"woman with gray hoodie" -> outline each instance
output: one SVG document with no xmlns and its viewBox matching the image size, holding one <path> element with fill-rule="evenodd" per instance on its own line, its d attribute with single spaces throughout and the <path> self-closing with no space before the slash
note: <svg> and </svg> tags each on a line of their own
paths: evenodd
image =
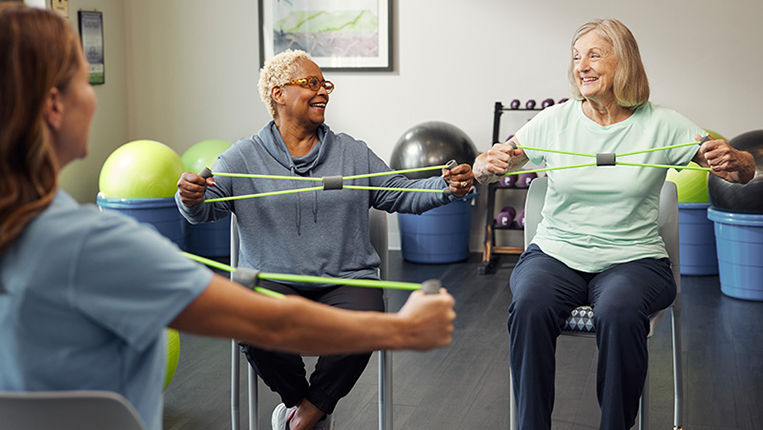
<svg viewBox="0 0 763 430">
<path fill-rule="evenodd" d="M 304 181 L 299 177 L 351 176 L 392 170 L 363 143 L 344 133 L 335 134 L 324 122 L 324 113 L 334 84 L 325 80 L 319 68 L 304 51 L 287 51 L 273 57 L 262 69 L 259 84 L 260 96 L 274 119 L 254 136 L 239 141 L 219 157 L 212 170 L 216 172 L 249 173 L 294 177 L 294 180 L 243 179 L 222 176 L 206 178 L 187 172 L 180 178 L 176 200 L 182 215 L 192 223 L 214 221 L 235 212 L 239 223 L 241 242 L 240 265 L 268 272 L 337 277 L 376 279 L 380 260 L 368 239 L 369 223 L 368 209 L 372 207 L 390 212 L 420 213 L 445 204 L 466 194 L 472 186 L 473 175 L 468 163 L 443 170 L 443 176 L 413 180 L 400 175 L 385 175 L 354 180 L 353 185 L 389 188 L 449 189 L 449 193 L 427 193 L 386 190 L 321 190 L 255 199 L 242 199 L 203 203 L 207 199 L 271 192 L 291 188 L 313 187 L 316 183 Z M 370 354 L 321 356 L 309 381 L 305 377 L 304 363 L 299 355 L 278 353 L 248 345 L 243 348 L 251 364 L 266 384 L 280 395 L 283 402 L 273 412 L 273 429 L 323 429 L 332 427 L 331 414 L 340 398 L 348 394 L 367 365 Z M 345 286 L 265 282 L 262 286 L 289 295 L 299 295 L 325 304 L 353 310 L 384 310 L 381 290 Z"/>
</svg>

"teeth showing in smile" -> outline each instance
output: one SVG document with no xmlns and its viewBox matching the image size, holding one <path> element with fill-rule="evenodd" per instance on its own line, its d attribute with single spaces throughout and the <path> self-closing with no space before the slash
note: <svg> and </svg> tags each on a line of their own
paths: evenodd
<svg viewBox="0 0 763 430">
<path fill-rule="evenodd" d="M 582 80 L 584 83 L 588 82 L 592 82 L 596 80 L 597 80 L 597 78 L 591 77 L 586 77 L 582 78 Z"/>
<path fill-rule="evenodd" d="M 315 103 L 310 105 L 313 107 L 324 108 L 326 107 L 326 104 L 324 103 Z"/>
</svg>

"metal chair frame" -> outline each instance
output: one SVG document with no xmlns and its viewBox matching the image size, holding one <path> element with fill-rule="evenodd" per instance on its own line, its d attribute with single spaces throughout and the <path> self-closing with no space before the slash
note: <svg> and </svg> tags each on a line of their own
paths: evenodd
<svg viewBox="0 0 763 430">
<path fill-rule="evenodd" d="M 378 384 L 379 388 L 378 401 L 378 430 L 392 430 L 393 426 L 392 391 L 392 351 L 382 350 L 378 352 Z M 370 239 L 381 260 L 379 272 L 381 280 L 387 278 L 387 263 L 388 241 L 387 212 L 370 208 L 369 215 Z M 240 430 L 240 376 L 239 372 L 240 354 L 238 343 L 234 338 L 231 343 L 231 416 L 232 430 Z M 248 395 L 249 401 L 248 410 L 249 430 L 258 430 L 258 378 L 251 366 L 247 366 Z M 231 249 L 230 264 L 235 268 L 238 264 L 239 248 L 240 244 L 236 216 L 231 214 Z M 385 309 L 388 309 L 388 298 L 385 291 L 384 298 Z"/>
</svg>

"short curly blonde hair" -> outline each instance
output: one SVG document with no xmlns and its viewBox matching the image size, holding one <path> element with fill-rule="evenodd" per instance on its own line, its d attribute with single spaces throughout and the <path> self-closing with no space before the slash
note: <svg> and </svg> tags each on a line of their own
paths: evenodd
<svg viewBox="0 0 763 430">
<path fill-rule="evenodd" d="M 265 104 L 271 116 L 275 118 L 277 115 L 275 104 L 271 96 L 272 89 L 299 77 L 296 76 L 298 65 L 300 60 L 313 61 L 310 55 L 304 51 L 300 50 L 287 50 L 278 54 L 268 61 L 261 70 L 258 86 L 261 99 Z"/>
</svg>

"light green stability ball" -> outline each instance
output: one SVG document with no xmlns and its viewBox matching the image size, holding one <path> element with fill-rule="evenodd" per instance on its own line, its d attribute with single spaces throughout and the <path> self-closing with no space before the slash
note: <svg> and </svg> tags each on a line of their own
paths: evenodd
<svg viewBox="0 0 763 430">
<path fill-rule="evenodd" d="M 125 144 L 116 149 L 106 160 L 101 170 L 99 181 L 99 189 L 105 198 L 137 199 L 152 198 L 166 198 L 174 196 L 177 186 L 177 181 L 185 170 L 183 163 L 179 155 L 171 148 L 159 142 L 148 140 L 137 140 Z"/>
<path fill-rule="evenodd" d="M 227 150 L 233 143 L 223 140 L 211 139 L 199 142 L 193 145 L 187 150 L 183 154 L 181 158 L 188 172 L 199 173 L 205 166 L 211 169 L 218 156 Z"/>
<path fill-rule="evenodd" d="M 680 172 L 675 169 L 669 169 L 665 180 L 676 183 L 679 203 L 709 203 L 708 190 L 708 172 L 704 171 L 690 170 L 681 170 Z M 714 139 L 724 139 L 721 135 L 709 130 L 705 131 Z M 699 167 L 696 163 L 691 162 L 689 166 Z"/>
<path fill-rule="evenodd" d="M 167 328 L 167 354 L 168 352 L 166 373 L 163 390 L 167 388 L 174 376 L 179 362 L 179 353 L 180 349 L 179 340 L 179 334 L 176 330 Z"/>
</svg>

